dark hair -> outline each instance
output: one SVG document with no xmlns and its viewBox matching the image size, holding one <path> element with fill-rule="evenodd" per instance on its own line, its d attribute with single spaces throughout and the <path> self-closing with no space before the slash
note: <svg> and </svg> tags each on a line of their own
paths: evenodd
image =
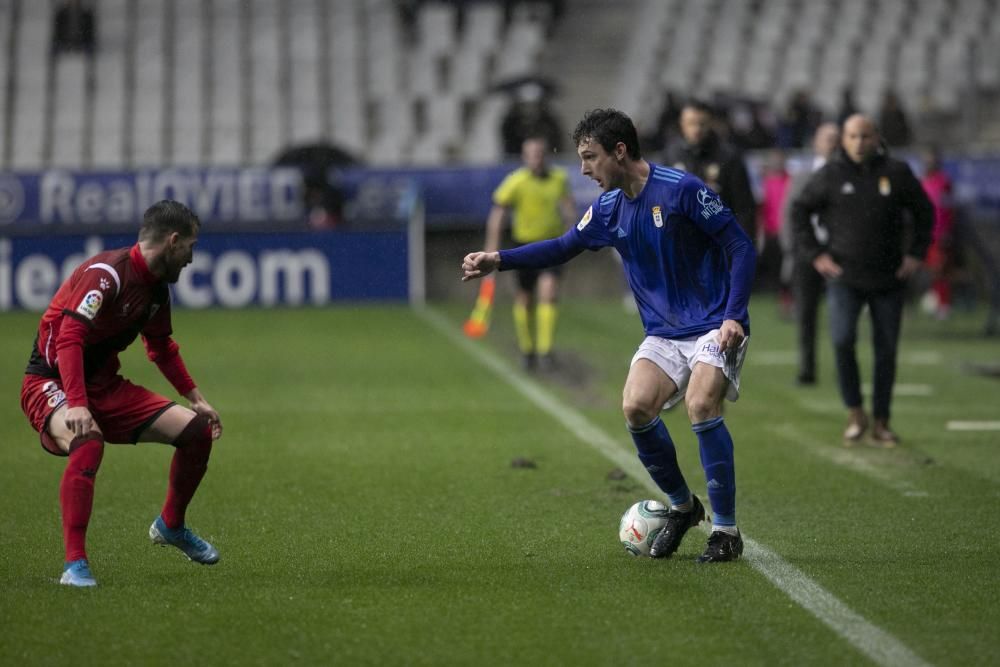
<svg viewBox="0 0 1000 667">
<path fill-rule="evenodd" d="M 714 116 L 714 109 L 706 102 L 698 98 L 691 98 L 686 100 L 682 107 L 682 110 L 687 109 L 708 114 L 710 116 Z"/>
<path fill-rule="evenodd" d="M 623 112 L 613 109 L 595 109 L 586 113 L 575 129 L 572 136 L 575 145 L 579 146 L 581 142 L 589 139 L 598 143 L 609 153 L 613 152 L 618 142 L 624 143 L 630 159 L 637 160 L 641 158 L 641 152 L 636 129 L 631 119 Z"/>
<path fill-rule="evenodd" d="M 200 220 L 190 209 L 180 202 L 169 200 L 162 200 L 149 207 L 144 213 L 139 235 L 139 240 L 158 242 L 175 232 L 186 238 L 196 235 L 200 228 Z"/>
</svg>

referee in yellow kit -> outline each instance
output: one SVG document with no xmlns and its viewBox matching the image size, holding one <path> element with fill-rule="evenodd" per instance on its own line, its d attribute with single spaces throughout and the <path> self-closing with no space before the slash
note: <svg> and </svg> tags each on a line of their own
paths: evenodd
<svg viewBox="0 0 1000 667">
<path fill-rule="evenodd" d="M 522 166 L 506 176 L 493 193 L 493 206 L 488 218 L 485 249 L 488 253 L 499 249 L 502 226 L 508 212 L 512 212 L 512 238 L 519 245 L 559 237 L 574 222 L 576 216 L 566 170 L 547 164 L 549 148 L 546 138 L 531 136 L 522 143 Z M 513 308 L 516 335 L 526 370 L 551 370 L 554 364 L 551 352 L 557 315 L 556 306 L 560 266 L 541 270 L 521 270 L 517 272 L 518 287 Z"/>
</svg>

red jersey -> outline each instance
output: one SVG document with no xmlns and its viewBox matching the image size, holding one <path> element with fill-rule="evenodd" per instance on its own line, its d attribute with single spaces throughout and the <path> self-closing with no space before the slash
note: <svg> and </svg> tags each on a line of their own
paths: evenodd
<svg viewBox="0 0 1000 667">
<path fill-rule="evenodd" d="M 141 334 L 149 357 L 180 394 L 185 395 L 196 386 L 185 368 L 176 343 L 171 339 L 170 296 L 167 284 L 152 274 L 137 244 L 131 247 L 102 252 L 83 262 L 59 288 L 42 317 L 26 373 L 46 377 L 61 379 L 69 407 L 87 406 L 87 388 L 98 388 L 109 379 L 114 378 L 120 368 L 119 353 L 124 350 Z"/>
</svg>

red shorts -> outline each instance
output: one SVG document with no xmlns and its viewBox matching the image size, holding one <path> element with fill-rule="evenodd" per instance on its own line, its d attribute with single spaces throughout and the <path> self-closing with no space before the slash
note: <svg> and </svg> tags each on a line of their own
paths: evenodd
<svg viewBox="0 0 1000 667">
<path fill-rule="evenodd" d="M 142 432 L 175 402 L 116 375 L 110 380 L 95 386 L 87 385 L 88 406 L 106 442 L 117 444 L 135 444 Z M 50 453 L 61 456 L 67 455 L 56 444 L 47 431 L 48 422 L 54 412 L 67 401 L 59 380 L 26 373 L 22 386 L 21 405 L 33 428 L 39 432 L 42 446 Z"/>
</svg>

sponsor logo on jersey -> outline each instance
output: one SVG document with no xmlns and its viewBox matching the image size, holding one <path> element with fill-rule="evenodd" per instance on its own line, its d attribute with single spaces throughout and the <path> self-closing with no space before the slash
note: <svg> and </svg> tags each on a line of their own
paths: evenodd
<svg viewBox="0 0 1000 667">
<path fill-rule="evenodd" d="M 718 196 L 707 188 L 701 188 L 697 195 L 698 201 L 702 208 L 701 214 L 703 218 L 708 219 L 723 210 L 724 206 Z"/>
<path fill-rule="evenodd" d="M 855 190 L 854 189 L 853 184 L 849 182 L 845 182 L 842 186 L 841 191 L 842 194 L 853 194 Z"/>
<path fill-rule="evenodd" d="M 110 283 L 107 279 L 102 277 L 99 281 L 99 286 L 101 290 L 105 290 L 109 289 L 110 285 Z"/>
<path fill-rule="evenodd" d="M 49 407 L 54 408 L 66 401 L 65 394 L 58 384 L 52 380 L 43 385 L 42 391 L 47 397 L 47 403 Z"/>
<path fill-rule="evenodd" d="M 889 196 L 891 193 L 891 186 L 889 178 L 885 176 L 880 177 L 878 185 L 880 194 L 883 196 Z"/>
<path fill-rule="evenodd" d="M 90 290 L 84 297 L 78 306 L 76 311 L 88 319 L 93 320 L 98 313 L 103 301 L 103 296 L 101 291 L 97 290 Z"/>
<path fill-rule="evenodd" d="M 663 226 L 663 222 L 662 211 L 660 206 L 657 205 L 652 207 L 652 214 L 655 227 L 659 228 Z"/>
<path fill-rule="evenodd" d="M 702 351 L 707 353 L 712 356 L 719 357 L 721 358 L 722 356 L 719 344 L 710 342 L 703 344 Z"/>
<path fill-rule="evenodd" d="M 577 225 L 577 230 L 581 231 L 588 225 L 592 217 L 592 205 L 585 213 L 582 218 Z"/>
<path fill-rule="evenodd" d="M 154 303 L 150 305 L 149 316 L 151 318 L 155 315 L 158 310 L 160 306 L 159 304 L 155 303 Z"/>
<path fill-rule="evenodd" d="M 624 238 L 628 235 L 624 228 L 618 226 L 617 230 L 617 234 L 618 238 Z"/>
</svg>

